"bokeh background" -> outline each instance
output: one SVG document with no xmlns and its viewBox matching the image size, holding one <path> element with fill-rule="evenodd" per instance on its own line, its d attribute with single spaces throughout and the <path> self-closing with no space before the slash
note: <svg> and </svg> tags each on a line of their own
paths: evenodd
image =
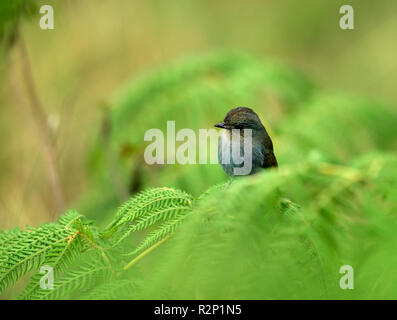
<svg viewBox="0 0 397 320">
<path fill-rule="evenodd" d="M 45 114 L 45 118 L 56 139 L 54 154 L 56 158 L 64 204 L 62 209 L 75 208 L 85 215 L 105 221 L 128 196 L 150 186 L 175 186 L 197 195 L 215 183 L 227 180 L 219 166 L 173 166 L 149 167 L 142 160 L 145 130 L 165 126 L 165 120 L 176 120 L 178 128 L 209 128 L 221 119 L 226 111 L 235 105 L 246 105 L 257 110 L 272 135 L 280 165 L 291 164 L 311 153 L 311 144 L 296 147 L 301 134 L 317 139 L 317 149 L 321 150 L 321 139 L 329 139 L 324 146 L 334 145 L 334 149 L 326 156 L 335 161 L 343 162 L 376 148 L 393 149 L 395 145 L 396 126 L 397 41 L 397 2 L 389 0 L 378 2 L 368 0 L 348 1 L 287 0 L 283 1 L 184 1 L 133 1 L 129 0 L 63 1 L 45 0 L 36 3 L 53 5 L 55 12 L 55 30 L 44 31 L 39 28 L 40 15 L 37 10 L 19 23 L 21 37 L 25 43 L 32 71 L 32 77 Z M 52 219 L 61 212 L 54 198 L 42 141 L 35 127 L 35 113 L 20 102 L 19 91 L 13 93 L 13 80 L 23 85 L 22 59 L 14 47 L 2 57 L 0 80 L 0 229 L 29 225 L 34 226 Z M 339 29 L 339 8 L 344 4 L 351 4 L 355 11 L 355 30 Z M 383 113 L 379 116 L 367 112 L 365 117 L 358 117 L 348 110 L 366 110 L 367 101 L 376 101 Z M 337 119 L 344 122 L 343 129 L 334 130 L 331 123 Z M 382 133 L 376 136 L 376 129 L 384 126 Z M 317 97 L 319 91 L 330 95 Z M 376 104 L 371 104 L 372 111 L 378 108 Z M 368 142 L 375 135 L 375 143 Z"/>
</svg>

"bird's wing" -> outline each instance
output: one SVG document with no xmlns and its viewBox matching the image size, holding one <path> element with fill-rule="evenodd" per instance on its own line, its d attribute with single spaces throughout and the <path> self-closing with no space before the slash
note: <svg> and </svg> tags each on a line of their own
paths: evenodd
<svg viewBox="0 0 397 320">
<path fill-rule="evenodd" d="M 262 166 L 264 168 L 274 167 L 278 167 L 278 163 L 276 158 L 273 152 L 272 151 L 268 151 L 264 153 L 264 160 Z"/>
</svg>

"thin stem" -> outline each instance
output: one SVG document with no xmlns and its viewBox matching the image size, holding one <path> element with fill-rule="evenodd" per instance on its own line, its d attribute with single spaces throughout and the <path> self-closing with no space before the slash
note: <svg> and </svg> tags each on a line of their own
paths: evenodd
<svg viewBox="0 0 397 320">
<path fill-rule="evenodd" d="M 124 266 L 123 270 L 127 270 L 139 261 L 153 250 L 156 248 L 168 239 L 171 235 L 169 235 L 163 238 L 163 239 L 152 246 L 144 251 L 139 255 L 128 263 L 128 264 Z"/>
<path fill-rule="evenodd" d="M 64 211 L 65 206 L 64 195 L 60 177 L 57 159 L 56 140 L 54 133 L 48 124 L 46 115 L 42 104 L 37 93 L 33 78 L 28 54 L 25 42 L 19 32 L 16 32 L 15 48 L 19 56 L 21 64 L 21 72 L 22 76 L 20 80 L 15 70 L 10 71 L 11 84 L 15 98 L 18 103 L 22 108 L 23 113 L 30 109 L 32 116 L 32 121 L 36 131 L 37 136 L 43 150 L 43 154 L 47 164 L 47 170 L 56 208 L 55 209 L 53 219 L 60 213 Z"/>
</svg>

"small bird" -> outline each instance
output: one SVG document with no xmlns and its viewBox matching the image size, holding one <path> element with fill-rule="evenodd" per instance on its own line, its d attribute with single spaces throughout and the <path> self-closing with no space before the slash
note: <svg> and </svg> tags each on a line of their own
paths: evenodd
<svg viewBox="0 0 397 320">
<path fill-rule="evenodd" d="M 273 151 L 273 144 L 271 139 L 256 113 L 252 109 L 245 107 L 238 107 L 229 111 L 222 122 L 213 126 L 224 129 L 218 141 L 218 160 L 224 171 L 230 176 L 254 174 L 263 169 L 279 166 Z M 246 149 L 247 153 L 251 152 L 251 159 L 246 159 L 244 152 L 244 129 L 251 129 L 252 135 L 252 144 L 249 146 L 250 150 Z M 239 155 L 245 160 L 236 162 L 232 154 L 233 148 L 239 149 Z M 247 166 L 249 170 L 242 174 L 236 174 L 236 168 L 241 168 L 247 165 L 248 160 L 253 162 Z M 235 137 L 236 133 L 240 135 Z M 240 129 L 237 131 L 232 129 Z"/>
</svg>

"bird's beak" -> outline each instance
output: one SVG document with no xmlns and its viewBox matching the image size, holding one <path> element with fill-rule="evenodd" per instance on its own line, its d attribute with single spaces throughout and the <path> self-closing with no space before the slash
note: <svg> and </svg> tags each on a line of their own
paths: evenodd
<svg viewBox="0 0 397 320">
<path fill-rule="evenodd" d="M 213 126 L 215 127 L 221 128 L 225 129 L 225 126 L 223 122 L 219 123 L 218 123 Z"/>
</svg>

